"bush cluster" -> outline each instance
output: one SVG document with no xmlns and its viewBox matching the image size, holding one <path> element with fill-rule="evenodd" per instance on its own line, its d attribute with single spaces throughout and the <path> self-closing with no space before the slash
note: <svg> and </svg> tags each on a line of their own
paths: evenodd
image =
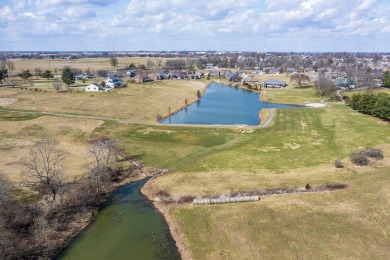
<svg viewBox="0 0 390 260">
<path fill-rule="evenodd" d="M 363 113 L 371 115 L 376 116 L 383 119 L 390 120 L 390 95 L 383 93 L 375 94 L 371 93 L 367 93 L 363 94 L 359 93 L 354 95 L 347 100 L 349 104 L 353 109 Z"/>
<path fill-rule="evenodd" d="M 382 160 L 384 157 L 383 153 L 380 149 L 374 148 L 368 148 L 366 149 L 361 151 L 355 152 L 351 154 L 351 159 L 352 163 L 353 163 L 360 166 L 364 166 L 368 165 L 369 161 L 369 158 L 377 159 L 378 160 Z"/>
</svg>

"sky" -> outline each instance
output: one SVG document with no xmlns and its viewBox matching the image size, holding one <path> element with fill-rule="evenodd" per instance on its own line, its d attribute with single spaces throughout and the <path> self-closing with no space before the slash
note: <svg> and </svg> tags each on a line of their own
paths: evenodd
<svg viewBox="0 0 390 260">
<path fill-rule="evenodd" d="M 390 0 L 0 0 L 0 51 L 151 51 L 208 50 L 231 51 L 257 51 L 310 52 L 390 52 Z"/>
</svg>

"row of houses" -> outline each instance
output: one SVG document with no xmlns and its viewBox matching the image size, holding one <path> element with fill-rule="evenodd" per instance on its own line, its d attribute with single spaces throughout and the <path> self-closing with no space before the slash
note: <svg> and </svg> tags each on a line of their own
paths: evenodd
<svg viewBox="0 0 390 260">
<path fill-rule="evenodd" d="M 166 73 L 162 72 L 146 73 L 139 73 L 133 77 L 134 82 L 137 83 L 144 83 L 152 81 L 161 80 L 172 79 L 170 80 L 191 79 L 199 79 L 203 77 L 204 77 L 204 73 L 197 71 L 193 71 L 189 72 L 172 72 Z"/>
</svg>

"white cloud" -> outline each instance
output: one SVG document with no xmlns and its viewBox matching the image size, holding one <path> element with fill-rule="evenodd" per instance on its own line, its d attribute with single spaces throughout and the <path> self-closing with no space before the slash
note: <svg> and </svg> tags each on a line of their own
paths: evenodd
<svg viewBox="0 0 390 260">
<path fill-rule="evenodd" d="M 112 37 L 129 41 L 135 46 L 152 49 L 161 46 L 172 46 L 172 49 L 180 49 L 180 46 L 193 46 L 200 49 L 203 44 L 207 48 L 223 49 L 227 46 L 245 48 L 244 44 L 251 44 L 244 39 L 256 39 L 260 41 L 271 40 L 278 43 L 298 41 L 288 32 L 298 33 L 303 37 L 315 42 L 319 35 L 337 40 L 342 37 L 348 37 L 365 36 L 385 38 L 389 38 L 390 5 L 384 0 L 350 0 L 346 1 L 332 0 L 218 0 L 108 0 L 4 0 L 8 2 L 0 10 L 0 18 L 1 32 L 10 32 L 21 40 L 27 37 L 26 32 L 30 35 L 37 35 L 41 38 L 48 37 L 78 37 L 80 41 L 87 31 L 89 37 L 95 38 Z M 103 42 L 96 41 L 96 46 L 105 46 Z M 67 43 L 73 45 L 74 40 Z M 144 40 L 147 36 L 149 41 Z"/>
</svg>

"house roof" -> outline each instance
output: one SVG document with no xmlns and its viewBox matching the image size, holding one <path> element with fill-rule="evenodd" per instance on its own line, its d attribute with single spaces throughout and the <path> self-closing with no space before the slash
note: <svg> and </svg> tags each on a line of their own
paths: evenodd
<svg viewBox="0 0 390 260">
<path fill-rule="evenodd" d="M 102 86 L 100 84 L 96 83 L 91 83 L 91 84 L 86 87 L 88 87 L 92 86 L 100 88 L 102 88 Z"/>
<path fill-rule="evenodd" d="M 250 77 L 246 77 L 248 78 L 244 78 L 243 81 L 246 82 L 259 82 L 259 79 Z"/>
<path fill-rule="evenodd" d="M 264 85 L 287 85 L 287 83 L 283 81 L 272 79 L 270 79 L 266 81 L 265 80 Z"/>
</svg>

